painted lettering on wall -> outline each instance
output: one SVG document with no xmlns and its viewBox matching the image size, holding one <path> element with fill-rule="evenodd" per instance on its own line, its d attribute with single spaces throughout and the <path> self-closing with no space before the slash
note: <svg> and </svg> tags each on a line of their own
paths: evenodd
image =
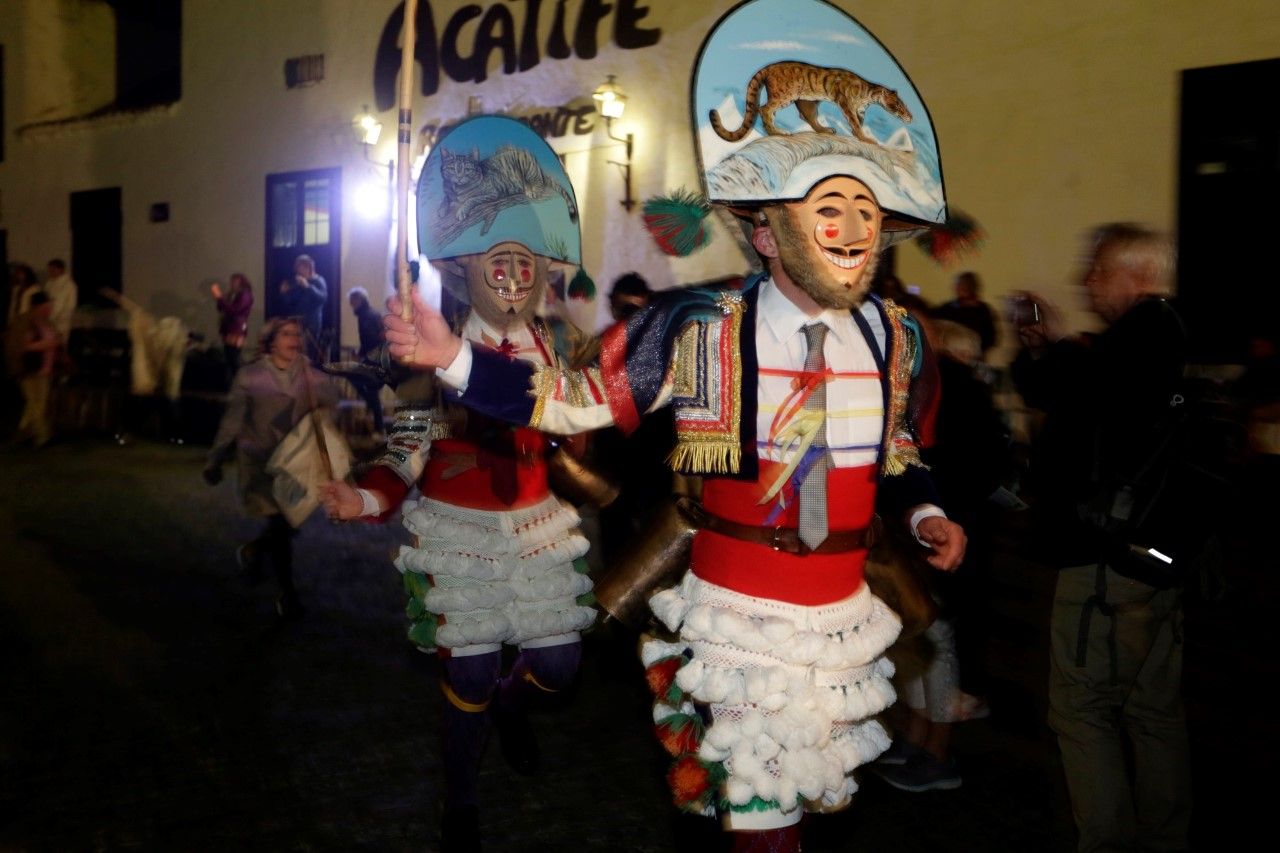
<svg viewBox="0 0 1280 853">
<path fill-rule="evenodd" d="M 442 73 L 457 83 L 486 81 L 491 57 L 496 52 L 500 55 L 502 73 L 508 75 L 529 70 L 539 64 L 543 58 L 564 59 L 575 56 L 586 60 L 597 56 L 600 25 L 611 16 L 613 44 L 624 49 L 638 49 L 658 44 L 663 30 L 640 26 L 650 10 L 638 0 L 576 0 L 576 19 L 571 13 L 569 0 L 505 0 L 486 7 L 467 3 L 452 13 L 440 29 L 430 0 L 421 0 L 417 12 L 417 34 L 414 54 L 420 68 L 421 94 L 428 97 L 438 92 Z M 380 37 L 375 59 L 374 78 L 375 103 L 379 111 L 393 108 L 396 100 L 396 79 L 401 60 L 399 40 L 404 18 L 403 2 L 390 15 Z M 538 36 L 544 15 L 551 15 L 551 27 L 544 43 Z M 469 42 L 463 44 L 462 30 L 473 22 L 477 22 Z"/>
<path fill-rule="evenodd" d="M 570 136 L 589 136 L 594 132 L 598 113 L 593 101 L 586 99 L 555 107 L 530 108 L 502 113 L 527 124 L 541 137 L 548 140 Z M 430 122 L 420 126 L 418 133 L 418 150 L 422 151 L 432 146 L 442 137 L 465 118 L 444 123 Z"/>
</svg>

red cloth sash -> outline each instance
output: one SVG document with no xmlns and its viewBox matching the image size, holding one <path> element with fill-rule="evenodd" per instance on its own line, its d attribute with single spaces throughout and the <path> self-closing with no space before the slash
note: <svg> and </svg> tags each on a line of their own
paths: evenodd
<svg viewBox="0 0 1280 853">
<path fill-rule="evenodd" d="M 866 550 L 836 554 L 796 556 L 703 530 L 694 538 L 691 569 L 699 578 L 747 595 L 809 606 L 832 603 L 851 596 L 861 586 Z M 759 480 L 753 483 L 723 478 L 707 478 L 703 488 L 703 505 L 714 514 L 739 523 L 763 526 L 774 503 L 759 505 L 759 499 L 785 466 L 761 459 Z M 868 526 L 873 515 L 876 490 L 876 467 L 831 468 L 827 473 L 829 530 L 833 531 L 854 530 Z M 794 495 L 787 494 L 788 505 L 772 526 L 798 527 L 798 503 Z"/>
<path fill-rule="evenodd" d="M 502 511 L 530 506 L 546 498 L 549 494 L 545 456 L 547 446 L 545 437 L 536 430 L 521 428 L 508 433 L 511 441 L 504 440 L 496 446 L 483 446 L 471 441 L 456 439 L 442 439 L 434 442 L 420 485 L 423 496 L 461 507 L 491 511 Z"/>
</svg>

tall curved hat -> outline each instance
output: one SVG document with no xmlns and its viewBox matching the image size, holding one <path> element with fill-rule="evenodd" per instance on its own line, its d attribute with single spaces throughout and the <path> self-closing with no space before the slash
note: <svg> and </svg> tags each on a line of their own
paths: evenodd
<svg viewBox="0 0 1280 853">
<path fill-rule="evenodd" d="M 431 261 L 485 252 L 501 242 L 514 241 L 522 244 L 535 254 L 576 267 L 582 262 L 578 207 L 574 190 L 557 155 L 528 125 L 508 117 L 484 115 L 466 119 L 443 136 L 429 153 L 419 181 L 417 203 L 419 251 Z"/>
<path fill-rule="evenodd" d="M 831 176 L 848 175 L 868 185 L 886 215 L 886 239 L 893 243 L 929 226 L 946 222 L 947 212 L 938 147 L 928 110 L 905 72 L 879 41 L 847 13 L 821 0 L 748 0 L 724 15 L 703 43 L 692 83 L 693 124 L 705 191 L 710 201 L 743 208 L 803 198 L 814 185 Z"/>
</svg>

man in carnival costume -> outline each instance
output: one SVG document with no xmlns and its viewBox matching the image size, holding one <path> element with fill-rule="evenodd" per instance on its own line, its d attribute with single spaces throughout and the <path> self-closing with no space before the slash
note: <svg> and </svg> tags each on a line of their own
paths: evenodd
<svg viewBox="0 0 1280 853">
<path fill-rule="evenodd" d="M 603 336 L 599 366 L 573 371 L 516 362 L 452 336 L 439 316 L 420 309 L 413 324 L 387 321 L 391 352 L 421 367 L 433 367 L 465 406 L 550 432 L 572 433 L 613 423 L 632 430 L 643 415 L 667 404 L 674 407 L 678 443 L 670 459 L 676 471 L 704 476 L 702 526 L 693 541 L 690 569 L 677 586 L 653 596 L 650 607 L 677 638 L 646 641 L 641 651 L 656 695 L 657 732 L 675 760 L 668 777 L 678 806 L 722 818 L 738 850 L 799 850 L 801 815 L 845 807 L 857 787 L 851 772 L 886 750 L 890 739 L 875 716 L 895 700 L 884 652 L 899 634 L 900 621 L 864 584 L 863 571 L 874 512 L 910 527 L 938 570 L 954 570 L 964 555 L 965 533 L 943 514 L 919 454 L 936 402 L 933 364 L 921 333 L 902 309 L 867 295 L 881 247 L 947 218 L 937 150 L 926 108 L 888 51 L 844 12 L 816 0 L 752 0 L 727 14 L 704 43 L 693 84 L 694 122 L 708 199 L 752 220 L 752 244 L 766 267 L 741 288 L 670 291 Z M 794 56 L 779 56 L 780 27 L 794 36 Z"/>
<path fill-rule="evenodd" d="M 477 791 L 478 766 L 490 716 L 496 721 L 507 760 L 521 773 L 536 770 L 538 755 L 523 710 L 532 697 L 565 689 L 577 670 L 581 653 L 580 632 L 594 621 L 584 557 L 588 545 L 577 529 L 578 516 L 548 490 L 548 442 L 543 433 L 441 405 L 433 376 L 416 373 L 421 384 L 401 383 L 399 408 L 384 454 L 356 486 L 331 483 L 326 504 L 331 517 L 385 519 L 417 484 L 424 499 L 404 506 L 404 522 L 415 538 L 396 560 L 409 594 L 410 638 L 422 648 L 437 647 L 442 660 L 444 705 L 442 740 L 446 788 L 441 844 L 448 850 L 479 850 Z M 564 370 L 547 323 L 535 313 L 542 303 L 549 276 L 577 267 L 581 259 L 575 195 L 557 156 L 528 126 L 508 118 L 482 115 L 459 124 L 429 153 L 418 195 L 419 242 L 453 295 L 470 306 L 459 333 L 499 358 L 540 370 Z M 518 645 L 520 652 L 510 673 L 500 677 L 502 644 Z"/>
</svg>

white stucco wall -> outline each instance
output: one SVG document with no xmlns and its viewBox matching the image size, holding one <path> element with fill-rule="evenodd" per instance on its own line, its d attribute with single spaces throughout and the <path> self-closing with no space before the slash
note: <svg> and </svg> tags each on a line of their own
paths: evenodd
<svg viewBox="0 0 1280 853">
<path fill-rule="evenodd" d="M 70 254 L 68 196 L 73 191 L 120 185 L 124 204 L 124 287 L 128 294 L 159 313 L 175 313 L 208 335 L 215 329 L 206 282 L 241 269 L 262 289 L 265 176 L 277 172 L 340 166 L 348 195 L 362 179 L 379 175 L 350 138 L 349 121 L 372 97 L 376 42 L 395 0 L 186 0 L 183 17 L 183 96 L 178 104 L 142 115 L 113 117 L 65 126 L 20 130 L 27 124 L 82 112 L 109 90 L 110 20 L 94 0 L 23 0 L 0 4 L 0 42 L 6 46 L 6 161 L 0 164 L 0 227 L 8 229 L 10 258 L 42 266 L 46 258 Z M 1078 237 L 1089 225 L 1105 220 L 1134 219 L 1170 228 L 1175 224 L 1179 71 L 1280 55 L 1280 4 L 1260 1 L 1088 0 L 1052 8 L 1008 0 L 937 0 L 887 3 L 839 0 L 893 51 L 923 94 L 937 129 L 950 202 L 980 220 L 989 237 L 981 255 L 963 264 L 983 274 L 991 302 L 1012 288 L 1035 287 L 1070 305 Z M 694 58 L 705 34 L 731 0 L 649 0 L 642 26 L 664 30 L 658 45 L 629 52 L 611 44 L 612 18 L 599 24 L 599 54 L 591 59 L 546 59 L 529 71 L 503 76 L 495 53 L 486 82 L 459 86 L 443 76 L 440 93 L 414 102 L 414 125 L 463 117 L 473 96 L 489 111 L 564 104 L 585 95 L 612 72 L 629 96 L 627 113 L 614 130 L 635 135 L 634 195 L 640 199 L 697 182 L 688 115 L 688 87 Z M 617 147 L 566 155 L 583 212 L 585 265 L 603 291 L 620 274 L 636 268 L 660 288 L 742 271 L 747 264 L 722 232 L 711 249 L 682 262 L 665 259 L 643 232 L 640 211 L 623 212 Z M 348 204 L 343 217 L 342 283 L 375 291 L 387 281 L 387 223 L 360 219 Z M 899 252 L 900 275 L 937 301 L 948 296 L 950 275 L 909 246 Z M 325 81 L 311 88 L 286 90 L 282 70 L 286 58 L 324 53 Z M 385 111 L 383 139 L 372 156 L 383 163 L 394 154 L 395 111 Z M 163 200 L 172 206 L 169 223 L 149 224 L 148 207 Z M 434 0 L 438 29 L 463 0 Z M 540 37 L 544 45 L 555 3 L 543 2 Z M 581 137 L 551 141 L 560 151 L 584 148 Z M 354 343 L 354 330 L 344 306 L 343 342 Z M 528 3 L 512 0 L 509 9 L 521 23 Z M 462 29 L 462 44 L 469 45 L 475 21 Z M 568 0 L 571 24 L 582 0 Z"/>
<path fill-rule="evenodd" d="M 971 267 L 984 277 L 987 300 L 995 304 L 1010 290 L 1034 287 L 1070 308 L 1076 325 L 1089 325 L 1076 282 L 1081 237 L 1089 227 L 1107 221 L 1134 220 L 1172 231 L 1177 225 L 1177 174 L 1180 71 L 1280 56 L 1280 4 L 1263 0 L 1227 0 L 1211 4 L 1182 0 L 1092 0 L 1052 5 L 994 0 L 941 0 L 925 3 L 851 3 L 848 7 L 893 50 L 929 103 L 940 142 L 949 202 L 979 219 L 989 236 L 980 256 L 944 271 L 913 248 L 900 253 L 899 272 L 904 281 L 920 284 L 927 299 L 948 300 L 952 273 Z"/>
</svg>

